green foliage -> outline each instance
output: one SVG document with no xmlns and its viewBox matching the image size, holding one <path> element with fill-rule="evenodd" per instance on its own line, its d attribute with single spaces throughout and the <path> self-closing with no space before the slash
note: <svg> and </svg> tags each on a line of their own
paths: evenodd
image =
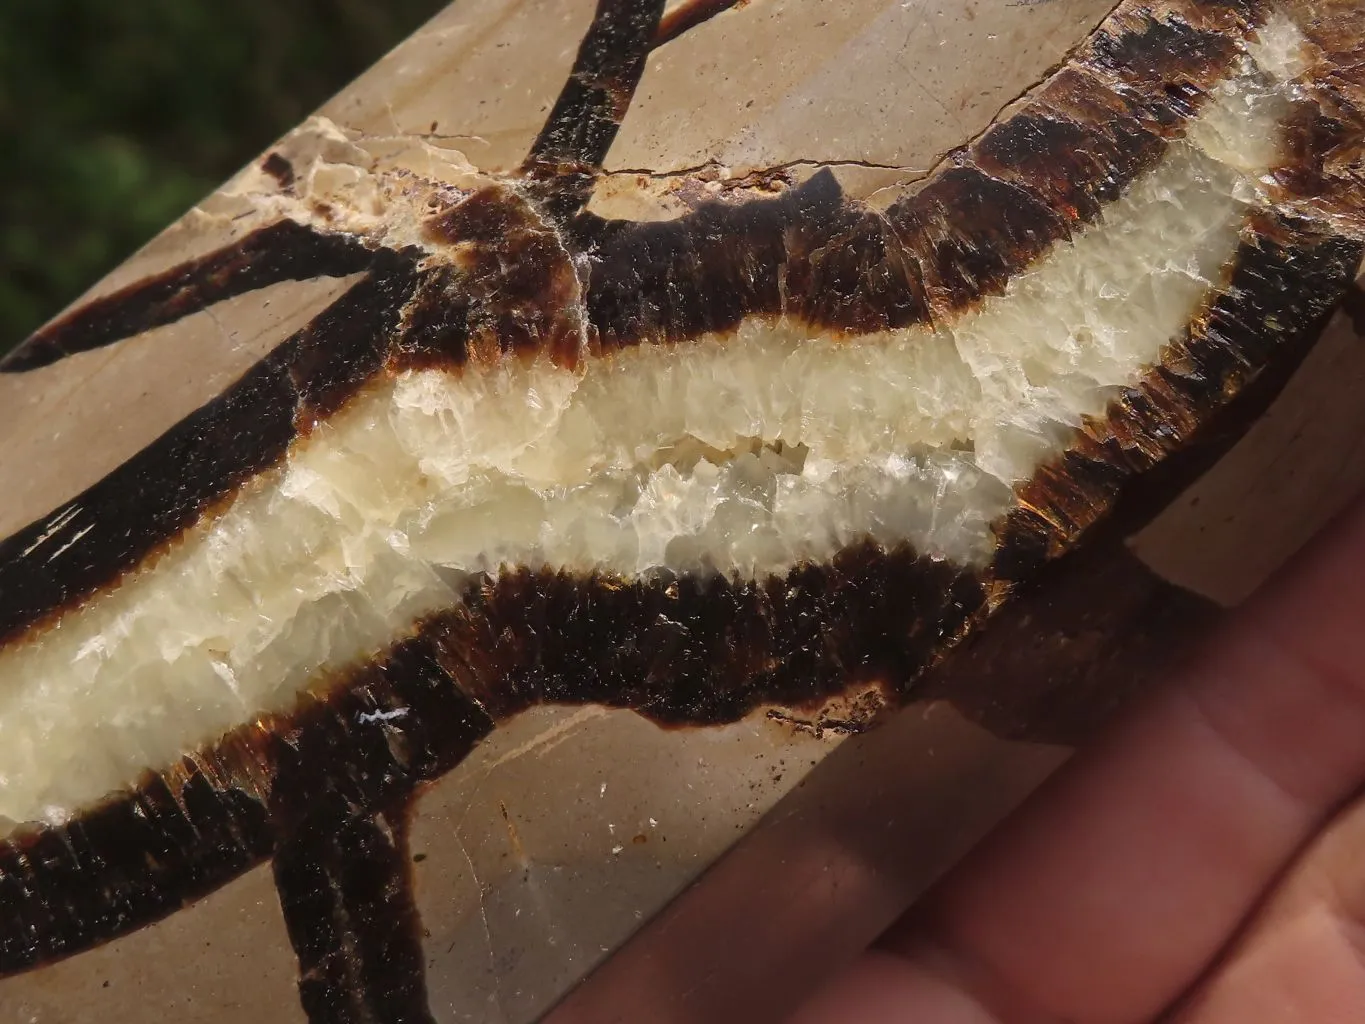
<svg viewBox="0 0 1365 1024">
<path fill-rule="evenodd" d="M 0 137 L 7 142 L 0 180 L 0 352 L 15 344 L 432 15 L 447 0 L 119 0 L 3 0 L 0 4 Z"/>
</svg>

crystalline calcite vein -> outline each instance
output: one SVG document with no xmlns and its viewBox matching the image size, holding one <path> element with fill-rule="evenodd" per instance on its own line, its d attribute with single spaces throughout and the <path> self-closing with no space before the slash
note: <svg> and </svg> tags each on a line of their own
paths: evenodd
<svg viewBox="0 0 1365 1024">
<path fill-rule="evenodd" d="M 60 822 L 153 767 L 262 714 L 289 710 L 303 689 L 384 647 L 428 615 L 461 602 L 468 580 L 503 565 L 537 565 L 638 578 L 662 569 L 767 578 L 866 538 L 976 568 L 990 562 L 997 523 L 1040 463 L 1062 450 L 1085 417 L 1101 415 L 1120 388 L 1136 385 L 1219 286 L 1251 213 L 1269 205 L 1264 178 L 1281 157 L 1279 138 L 1300 41 L 1285 22 L 1267 27 L 1163 160 L 1088 225 L 969 312 L 940 324 L 848 337 L 780 318 L 749 318 L 733 335 L 619 350 L 564 366 L 545 356 L 442 369 L 411 369 L 377 380 L 290 449 L 284 464 L 250 482 L 224 510 L 200 523 L 161 556 L 28 641 L 0 651 L 0 820 Z"/>
</svg>

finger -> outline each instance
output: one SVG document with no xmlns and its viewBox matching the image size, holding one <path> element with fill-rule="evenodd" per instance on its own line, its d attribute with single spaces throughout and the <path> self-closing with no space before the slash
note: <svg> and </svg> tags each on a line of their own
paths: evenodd
<svg viewBox="0 0 1365 1024">
<path fill-rule="evenodd" d="M 831 983 L 823 987 L 805 1003 L 789 1024 L 915 1024 L 999 1024 L 999 1018 L 967 987 L 948 983 L 934 967 L 918 958 L 874 948 L 866 952 Z M 1024 1024 L 1019 1018 L 1010 1018 L 1012 1024 Z"/>
<path fill-rule="evenodd" d="M 1365 798 L 1359 797 L 1293 867 L 1225 959 L 1172 1019 L 1172 1024 L 1354 1024 L 1365 1019 Z"/>
<path fill-rule="evenodd" d="M 903 995 L 922 1002 L 962 997 L 1004 1022 L 1063 1019 L 1084 1024 L 1149 1020 L 1191 983 L 1295 851 L 1365 774 L 1365 629 L 1365 509 L 1345 521 L 1226 626 L 1176 680 L 1069 765 L 1033 802 L 885 937 L 882 949 L 900 956 L 901 981 L 885 962 L 878 968 L 879 985 L 901 984 Z M 851 1018 L 820 1015 L 849 991 L 847 977 L 817 999 L 800 1024 Z M 867 1020 L 926 1019 L 908 1006 L 903 1016 L 873 1016 Z"/>
</svg>

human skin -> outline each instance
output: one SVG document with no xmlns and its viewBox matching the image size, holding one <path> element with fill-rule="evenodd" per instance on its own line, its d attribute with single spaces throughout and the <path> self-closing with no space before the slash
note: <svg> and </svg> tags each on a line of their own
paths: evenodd
<svg viewBox="0 0 1365 1024">
<path fill-rule="evenodd" d="M 1341 1024 L 1365 1020 L 1365 506 L 1357 505 L 1241 610 L 1161 688 L 1067 766 L 985 844 L 867 951 L 806 1003 L 788 1024 L 1131 1024 L 1157 1020 L 1174 1024 Z"/>
</svg>

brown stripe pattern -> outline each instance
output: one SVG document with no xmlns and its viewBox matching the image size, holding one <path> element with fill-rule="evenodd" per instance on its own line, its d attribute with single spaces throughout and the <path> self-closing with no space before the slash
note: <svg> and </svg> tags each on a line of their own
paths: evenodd
<svg viewBox="0 0 1365 1024">
<path fill-rule="evenodd" d="M 51 527 L 41 520 L 0 543 L 0 641 L 15 637 L 117 580 L 235 491 L 246 478 L 280 461 L 288 443 L 383 369 L 439 364 L 460 367 L 473 352 L 501 353 L 549 348 L 558 358 L 645 342 L 681 342 L 734 328 L 745 316 L 778 315 L 854 334 L 950 317 L 972 307 L 1089 218 L 1156 162 L 1196 112 L 1210 85 L 1227 73 L 1253 5 L 1196 3 L 1162 21 L 1145 12 L 1117 17 L 1015 115 L 986 135 L 883 216 L 847 200 L 828 171 L 775 199 L 706 204 L 679 220 L 659 223 L 605 222 L 586 212 L 571 213 L 562 233 L 546 227 L 556 217 L 502 186 L 490 187 L 430 219 L 429 234 L 446 242 L 467 236 L 480 243 L 470 268 L 417 270 L 418 252 L 374 252 L 369 276 L 225 392 L 73 501 L 83 512 L 48 540 L 51 550 L 72 543 L 53 564 L 22 555 Z M 167 292 L 214 302 L 251 277 L 241 270 L 224 283 L 218 262 L 240 267 L 247 243 L 115 294 L 91 321 L 109 317 L 147 326 L 168 322 Z M 79 310 L 0 362 L 0 371 L 17 372 L 73 348 L 72 333 L 85 319 Z M 587 325 L 568 319 L 562 299 L 578 290 L 580 267 Z M 269 258 L 302 276 L 312 257 Z M 329 251 L 319 274 L 354 266 Z M 595 67 L 600 54 L 585 43 L 579 58 Z M 583 152 L 583 166 L 599 163 L 595 149 Z M 600 68 L 584 80 L 616 81 Z M 593 86 L 600 101 L 616 92 Z"/>
<path fill-rule="evenodd" d="M 855 687 L 878 686 L 892 702 L 943 697 L 1001 734 L 1074 741 L 1122 689 L 1099 645 L 1124 628 L 1133 642 L 1113 648 L 1135 665 L 1195 611 L 1126 560 L 1120 542 L 1223 450 L 1296 367 L 1363 254 L 1347 223 L 1361 207 L 1333 154 L 1360 134 L 1359 82 L 1340 76 L 1342 43 L 1359 22 L 1334 9 L 1311 24 L 1324 55 L 1280 182 L 1294 212 L 1251 221 L 1227 278 L 1159 365 L 1077 433 L 1070 447 L 1018 491 L 1018 508 L 997 527 L 997 555 L 984 572 L 869 542 L 765 581 L 660 572 L 639 580 L 519 566 L 475 581 L 462 601 L 370 661 L 317 684 L 293 714 L 251 722 L 63 826 L 32 826 L 0 843 L 0 973 L 74 953 L 161 917 L 272 856 L 311 1022 L 428 1020 L 420 943 L 407 874 L 403 814 L 421 784 L 449 772 L 499 722 L 537 704 L 597 704 L 631 709 L 669 727 L 727 723 L 766 705 L 808 710 Z M 919 188 L 881 214 L 848 200 L 828 171 L 773 199 L 708 202 L 673 222 L 603 221 L 583 208 L 661 28 L 662 4 L 602 0 L 575 66 L 516 183 L 496 183 L 430 216 L 430 242 L 474 242 L 468 261 L 427 265 L 416 250 L 389 251 L 287 222 L 91 304 L 42 331 L 0 368 L 21 373 L 276 281 L 364 273 L 360 282 L 224 393 L 76 499 L 53 546 L 73 541 L 53 563 L 24 556 L 53 520 L 36 523 L 0 544 L 0 638 L 13 642 L 145 563 L 379 375 L 418 365 L 450 368 L 546 350 L 562 365 L 628 345 L 687 342 L 755 316 L 786 317 L 848 335 L 947 320 L 970 309 L 1102 211 L 1159 161 L 1230 67 L 1266 4 L 1244 0 L 1127 4 L 1062 69 Z M 1026 656 L 1036 684 L 1004 692 L 1000 668 L 1032 638 Z M 1073 702 L 1041 735 L 1037 708 Z M 1086 641 L 1057 640 L 1069 622 Z"/>
<path fill-rule="evenodd" d="M 459 607 L 424 624 L 418 636 L 323 688 L 291 717 L 253 723 L 118 800 L 61 828 L 37 830 L 0 846 L 0 972 L 75 951 L 151 920 L 228 880 L 277 848 L 281 836 L 303 831 L 320 806 L 346 807 L 348 816 L 400 807 L 415 786 L 452 768 L 495 723 L 538 704 L 597 704 L 631 709 L 669 726 L 728 723 L 765 704 L 811 710 L 830 697 L 871 683 L 894 701 L 941 697 L 1006 735 L 1031 722 L 1030 738 L 1073 742 L 1083 730 L 1041 736 L 1024 693 L 1015 701 L 959 682 L 973 675 L 945 654 L 983 623 L 1003 584 L 1018 590 L 1025 609 L 1032 594 L 1052 595 L 1056 574 L 1111 580 L 1084 570 L 1094 558 L 1112 559 L 1122 537 L 1170 499 L 1264 407 L 1280 381 L 1308 349 L 1334 293 L 1349 279 L 1363 251 L 1356 243 L 1294 235 L 1281 226 L 1274 238 L 1251 236 L 1227 286 L 1169 360 L 1133 389 L 1024 495 L 1035 498 L 1003 527 L 1000 555 L 987 579 L 901 548 L 890 552 L 869 544 L 846 550 L 828 566 L 808 565 L 763 582 L 663 574 L 644 581 L 531 569 L 507 570 L 478 584 Z M 1046 566 L 1065 546 L 1054 520 L 1078 534 L 1111 508 L 1110 536 Z M 1110 587 L 1102 603 L 1087 589 L 1087 606 L 1123 608 L 1124 592 Z M 1171 612 L 1169 589 L 1159 587 L 1150 607 Z M 362 717 L 403 709 L 402 718 L 363 725 Z M 1301 291 L 1297 274 L 1311 266 L 1318 289 Z M 1149 468 L 1170 451 L 1182 455 L 1157 476 Z M 981 635 L 995 649 L 994 626 Z"/>
</svg>

